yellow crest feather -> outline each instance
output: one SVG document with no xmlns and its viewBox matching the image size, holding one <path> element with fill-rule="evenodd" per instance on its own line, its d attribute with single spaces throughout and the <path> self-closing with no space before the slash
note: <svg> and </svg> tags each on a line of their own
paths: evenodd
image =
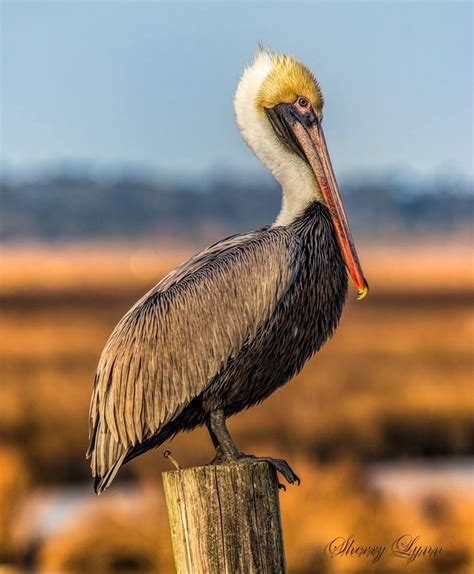
<svg viewBox="0 0 474 574">
<path fill-rule="evenodd" d="M 323 96 L 318 81 L 309 69 L 297 60 L 291 56 L 275 54 L 267 51 L 267 55 L 271 58 L 272 64 L 272 68 L 270 72 L 263 82 L 256 99 L 256 105 L 258 109 L 271 108 L 280 103 L 290 103 L 295 102 L 298 97 L 303 96 L 309 100 L 315 112 L 320 113 L 324 103 Z"/>
</svg>

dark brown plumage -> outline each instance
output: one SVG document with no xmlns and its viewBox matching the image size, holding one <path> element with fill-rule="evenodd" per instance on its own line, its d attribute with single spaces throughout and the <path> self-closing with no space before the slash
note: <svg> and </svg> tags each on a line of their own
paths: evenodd
<svg viewBox="0 0 474 574">
<path fill-rule="evenodd" d="M 258 403 L 291 378 L 334 331 L 340 317 L 347 290 L 346 270 L 327 209 L 322 204 L 314 203 L 292 225 L 264 229 L 251 233 L 231 237 L 213 245 L 174 270 L 136 304 L 118 324 L 105 347 L 97 371 L 90 411 L 91 439 L 88 455 L 99 492 L 108 486 L 122 464 L 147 450 L 160 444 L 178 432 L 204 424 L 211 411 L 219 407 L 229 416 Z"/>
</svg>

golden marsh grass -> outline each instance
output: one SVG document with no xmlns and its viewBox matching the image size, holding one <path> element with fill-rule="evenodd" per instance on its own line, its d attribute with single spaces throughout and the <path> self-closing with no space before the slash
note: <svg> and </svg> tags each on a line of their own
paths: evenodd
<svg viewBox="0 0 474 574">
<path fill-rule="evenodd" d="M 288 459 L 303 478 L 303 484 L 282 494 L 282 509 L 289 566 L 292 573 L 439 572 L 469 573 L 472 563 L 472 500 L 454 491 L 399 501 L 371 486 L 366 465 L 381 459 L 394 460 L 432 456 L 468 456 L 474 447 L 472 368 L 473 315 L 472 308 L 472 272 L 466 264 L 466 251 L 447 245 L 425 247 L 418 245 L 405 249 L 360 247 L 372 294 L 365 302 L 355 303 L 353 292 L 337 334 L 292 382 L 263 404 L 229 421 L 240 448 L 249 452 L 274 454 Z M 36 490 L 89 481 L 89 471 L 83 456 L 87 445 L 87 414 L 93 376 L 100 352 L 113 327 L 132 303 L 193 249 L 136 244 L 125 246 L 87 245 L 55 249 L 39 247 L 5 248 L 2 254 L 1 295 L 2 305 L 0 402 L 2 406 L 0 462 L 6 470 L 0 483 L 2 502 L 0 513 L 1 561 L 27 560 L 29 549 L 8 534 L 15 530 L 16 511 Z M 129 571 L 171 572 L 171 556 L 160 487 L 159 472 L 167 467 L 160 450 L 146 454 L 124 468 L 111 493 L 131 480 L 151 496 L 150 504 L 139 505 L 135 514 L 107 500 L 108 493 L 58 531 L 47 536 L 33 552 L 33 562 L 45 572 L 112 572 L 128 565 Z M 445 556 L 406 566 L 392 559 L 371 566 L 359 559 L 328 559 L 322 548 L 332 537 L 353 534 L 364 543 L 389 541 L 406 531 L 420 534 L 427 542 L 444 544 Z M 179 437 L 170 444 L 174 455 L 184 467 L 209 461 L 213 451 L 205 431 L 199 430 Z"/>
</svg>

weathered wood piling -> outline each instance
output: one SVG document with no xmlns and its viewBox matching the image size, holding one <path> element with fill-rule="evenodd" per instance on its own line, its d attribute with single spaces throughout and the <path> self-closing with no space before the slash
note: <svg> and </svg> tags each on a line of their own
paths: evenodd
<svg viewBox="0 0 474 574">
<path fill-rule="evenodd" d="M 278 574 L 286 572 L 280 513 L 278 482 L 275 471 L 267 462 L 250 462 L 234 464 L 198 467 L 162 473 L 170 526 L 177 574 Z"/>
</svg>

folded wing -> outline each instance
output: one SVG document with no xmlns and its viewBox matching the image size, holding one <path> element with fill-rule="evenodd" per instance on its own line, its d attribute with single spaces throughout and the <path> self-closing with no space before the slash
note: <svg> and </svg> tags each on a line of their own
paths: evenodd
<svg viewBox="0 0 474 574">
<path fill-rule="evenodd" d="M 92 473 L 106 485 L 111 481 L 130 449 L 155 434 L 178 415 L 189 402 L 203 392 L 211 380 L 272 315 L 278 303 L 288 288 L 297 269 L 298 239 L 285 228 L 279 227 L 243 235 L 233 236 L 210 247 L 178 267 L 148 293 L 122 318 L 109 339 L 101 356 L 96 375 L 90 410 L 90 444 L 88 455 L 91 459 Z"/>
</svg>

